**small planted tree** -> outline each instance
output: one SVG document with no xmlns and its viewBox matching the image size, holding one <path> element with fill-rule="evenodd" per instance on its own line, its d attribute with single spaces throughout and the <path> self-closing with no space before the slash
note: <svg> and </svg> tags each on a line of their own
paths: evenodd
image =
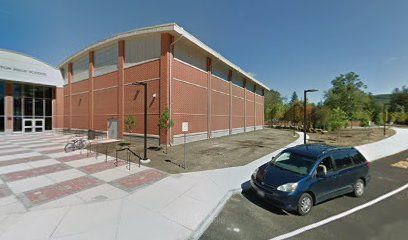
<svg viewBox="0 0 408 240">
<path fill-rule="evenodd" d="M 160 130 L 162 130 L 166 131 L 174 126 L 174 122 L 171 118 L 170 120 L 170 114 L 169 109 L 166 108 L 163 112 L 160 117 L 158 127 L 159 125 Z M 166 155 L 167 153 L 167 145 L 166 143 L 165 150 Z"/>
<path fill-rule="evenodd" d="M 125 120 L 125 131 L 127 132 L 131 132 L 134 127 L 136 122 L 134 117 L 132 116 L 127 116 L 127 118 Z"/>
</svg>

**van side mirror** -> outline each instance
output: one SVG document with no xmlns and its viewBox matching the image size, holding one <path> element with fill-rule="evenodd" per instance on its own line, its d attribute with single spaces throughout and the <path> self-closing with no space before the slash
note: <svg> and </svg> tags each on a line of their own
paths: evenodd
<svg viewBox="0 0 408 240">
<path fill-rule="evenodd" d="M 316 172 L 316 176 L 320 178 L 322 178 L 326 176 L 327 174 L 327 170 L 325 166 L 321 165 L 320 164 L 317 168 Z"/>
</svg>

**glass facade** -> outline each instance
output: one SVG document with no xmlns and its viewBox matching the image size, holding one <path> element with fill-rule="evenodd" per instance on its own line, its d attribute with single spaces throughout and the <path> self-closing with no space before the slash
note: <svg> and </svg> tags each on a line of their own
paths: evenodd
<svg viewBox="0 0 408 240">
<path fill-rule="evenodd" d="M 27 84 L 13 83 L 13 90 L 13 131 L 22 131 L 23 127 L 23 119 L 44 119 L 45 130 L 52 130 L 52 103 L 54 88 L 45 86 L 39 86 Z"/>
</svg>

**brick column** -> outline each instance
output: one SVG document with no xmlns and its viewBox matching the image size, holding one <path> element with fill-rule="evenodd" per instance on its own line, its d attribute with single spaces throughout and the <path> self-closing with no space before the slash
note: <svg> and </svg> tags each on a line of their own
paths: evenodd
<svg viewBox="0 0 408 240">
<path fill-rule="evenodd" d="M 117 105 L 118 123 L 118 138 L 123 138 L 124 130 L 125 130 L 124 123 L 124 86 L 125 88 L 124 81 L 124 74 L 125 52 L 125 42 L 124 40 L 120 40 L 118 44 L 118 81 L 117 85 L 119 86 L 117 88 L 118 92 L 117 97 L 117 101 L 118 107 Z"/>
<path fill-rule="evenodd" d="M 248 79 L 244 78 L 243 86 L 244 90 L 244 132 L 246 132 L 247 115 L 246 113 L 247 111 L 246 112 L 247 98 L 246 94 L 247 90 L 246 92 L 247 84 L 247 80 Z"/>
<path fill-rule="evenodd" d="M 73 69 L 73 65 L 72 63 L 68 63 L 68 86 L 69 104 L 69 116 L 68 129 L 71 129 L 72 125 L 72 81 Z"/>
<path fill-rule="evenodd" d="M 88 90 L 89 88 L 88 101 L 89 119 L 88 128 L 93 131 L 94 127 L 94 92 L 93 94 L 94 86 L 94 51 L 90 51 L 89 54 L 89 73 Z"/>
<path fill-rule="evenodd" d="M 207 78 L 208 82 L 207 86 L 208 98 L 207 96 L 208 101 L 207 114 L 207 138 L 211 138 L 212 136 L 212 129 L 211 125 L 212 119 L 212 103 L 211 98 L 212 94 L 211 77 L 212 72 L 211 74 L 212 63 L 211 58 L 208 58 L 207 56 Z"/>
<path fill-rule="evenodd" d="M 13 130 L 13 87 L 12 83 L 6 83 L 5 86 L 5 97 L 4 99 L 5 103 L 4 105 L 5 109 L 4 115 L 5 113 L 5 132 L 12 132 Z"/>
<path fill-rule="evenodd" d="M 164 109 L 169 109 L 170 113 L 170 119 L 173 119 L 173 116 L 171 106 L 171 102 L 170 98 L 172 93 L 170 92 L 171 84 L 171 70 L 173 58 L 172 50 L 171 45 L 174 40 L 174 38 L 171 34 L 167 33 L 161 33 L 161 47 L 160 68 L 160 72 L 159 95 L 159 103 L 160 115 L 166 110 Z M 170 140 L 172 137 L 172 133 L 171 129 L 166 131 L 159 129 L 159 140 L 160 144 L 170 145 Z M 182 124 L 180 123 L 174 123 L 177 124 Z"/>
<path fill-rule="evenodd" d="M 253 88 L 254 94 L 254 130 L 256 130 L 256 84 L 254 84 L 254 90 Z"/>
<path fill-rule="evenodd" d="M 229 70 L 228 73 L 228 79 L 227 79 L 229 83 L 229 134 L 232 134 L 232 70 Z"/>
</svg>

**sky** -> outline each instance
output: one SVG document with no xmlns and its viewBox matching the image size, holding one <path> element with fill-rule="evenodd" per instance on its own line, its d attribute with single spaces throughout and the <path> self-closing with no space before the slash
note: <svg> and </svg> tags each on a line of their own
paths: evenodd
<svg viewBox="0 0 408 240">
<path fill-rule="evenodd" d="M 57 67 L 66 58 L 89 45 L 118 33 L 147 26 L 175 22 L 189 32 L 244 70 L 253 74 L 255 78 L 290 99 L 292 92 L 296 90 L 300 97 L 304 89 L 315 88 L 320 92 L 310 94 L 310 100 L 314 102 L 320 101 L 330 86 L 330 81 L 340 74 L 352 71 L 360 75 L 361 80 L 368 85 L 367 91 L 374 94 L 389 93 L 395 88 L 408 84 L 408 1 L 404 0 L 343 0 L 339 1 L 317 0 L 224 1 L 220 0 L 182 1 L 149 1 L 68 0 L 0 0 L 0 48 L 9 49 L 27 54 Z"/>
</svg>

